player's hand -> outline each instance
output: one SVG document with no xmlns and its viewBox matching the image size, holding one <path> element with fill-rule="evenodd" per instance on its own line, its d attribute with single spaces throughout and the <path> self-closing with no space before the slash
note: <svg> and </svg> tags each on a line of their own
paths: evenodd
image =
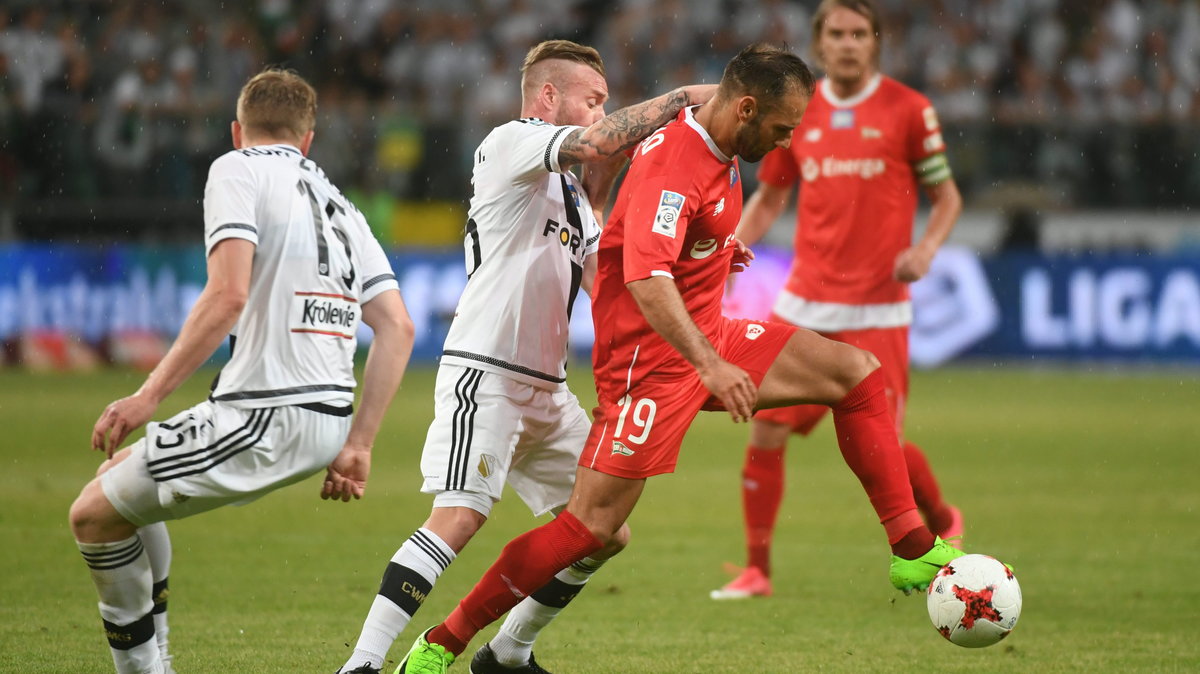
<svg viewBox="0 0 1200 674">
<path fill-rule="evenodd" d="M 109 404 L 94 425 L 91 441 L 92 448 L 106 453 L 110 460 L 116 450 L 131 432 L 139 428 L 149 421 L 157 407 L 157 403 L 139 392 Z"/>
<path fill-rule="evenodd" d="M 911 283 L 923 278 L 928 272 L 935 252 L 919 245 L 905 249 L 898 254 L 894 266 L 894 278 L 902 282 Z"/>
<path fill-rule="evenodd" d="M 725 360 L 718 360 L 715 364 L 699 372 L 703 384 L 727 409 L 735 423 L 749 420 L 753 414 L 757 399 L 757 389 L 748 373 L 739 367 Z"/>
<path fill-rule="evenodd" d="M 321 489 L 321 498 L 349 502 L 351 498 L 361 499 L 364 494 L 370 468 L 371 456 L 371 447 L 347 443 L 327 469 L 327 473 Z"/>
<path fill-rule="evenodd" d="M 755 259 L 755 255 L 751 249 L 740 240 L 735 238 L 733 242 L 735 247 L 731 261 L 731 265 L 730 274 L 739 273 L 749 268 L 753 259 Z"/>
</svg>

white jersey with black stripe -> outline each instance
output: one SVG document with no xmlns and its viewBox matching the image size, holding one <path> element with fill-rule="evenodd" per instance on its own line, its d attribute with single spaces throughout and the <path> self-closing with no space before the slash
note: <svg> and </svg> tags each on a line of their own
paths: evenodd
<svg viewBox="0 0 1200 674">
<path fill-rule="evenodd" d="M 204 196 L 205 242 L 207 254 L 219 242 L 229 238 L 247 239 L 256 245 L 247 302 L 233 330 L 234 350 L 211 394 L 212 399 L 232 406 L 251 408 L 315 402 L 352 402 L 354 386 L 353 359 L 362 306 L 385 290 L 399 288 L 389 262 L 360 212 L 329 182 L 323 171 L 291 145 L 255 146 L 229 152 L 212 163 Z"/>
<path fill-rule="evenodd" d="M 579 290 L 585 258 L 597 251 L 600 229 L 579 179 L 558 165 L 559 147 L 576 126 L 555 126 L 529 117 L 499 126 L 486 137 L 474 154 L 473 189 L 465 240 L 466 269 L 469 280 L 460 299 L 444 347 L 442 361 L 497 373 L 550 391 L 564 386 L 570 307 Z"/>
</svg>

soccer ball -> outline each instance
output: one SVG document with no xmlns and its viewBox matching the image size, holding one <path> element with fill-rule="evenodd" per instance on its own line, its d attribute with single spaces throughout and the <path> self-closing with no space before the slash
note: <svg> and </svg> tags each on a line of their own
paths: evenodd
<svg viewBox="0 0 1200 674">
<path fill-rule="evenodd" d="M 1022 605 L 1022 595 L 1018 582 L 1012 572 L 997 559 L 982 554 L 969 554 L 953 560 L 942 568 L 928 587 L 927 608 L 934 627 L 950 642 L 963 647 L 976 648 L 992 645 L 1005 638 L 1016 625 Z"/>
</svg>

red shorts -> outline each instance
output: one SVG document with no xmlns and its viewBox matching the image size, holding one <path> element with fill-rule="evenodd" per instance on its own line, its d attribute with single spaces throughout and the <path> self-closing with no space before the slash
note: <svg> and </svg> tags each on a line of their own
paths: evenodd
<svg viewBox="0 0 1200 674">
<path fill-rule="evenodd" d="M 607 474 L 632 479 L 673 472 L 684 437 L 697 413 L 702 410 L 718 411 L 726 409 L 704 386 L 697 373 L 693 371 L 685 376 L 655 378 L 652 374 L 632 383 L 629 390 L 610 391 L 598 390 L 598 404 L 593 413 L 593 426 L 578 464 Z M 713 345 L 722 358 L 744 369 L 757 387 L 797 328 L 788 324 L 744 319 L 723 319 L 719 336 Z"/>
<path fill-rule="evenodd" d="M 897 432 L 902 438 L 905 407 L 908 390 L 908 345 L 909 327 L 901 327 L 844 331 L 820 334 L 830 339 L 852 345 L 873 353 L 880 360 L 890 410 L 897 424 Z M 755 415 L 754 419 L 788 425 L 796 434 L 809 435 L 830 408 L 826 406 L 805 404 L 759 411 Z M 784 322 L 781 318 L 773 315 L 770 320 Z"/>
</svg>

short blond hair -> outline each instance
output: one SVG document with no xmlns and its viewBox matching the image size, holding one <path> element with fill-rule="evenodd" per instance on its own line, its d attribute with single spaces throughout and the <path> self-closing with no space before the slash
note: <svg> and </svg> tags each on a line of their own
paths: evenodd
<svg viewBox="0 0 1200 674">
<path fill-rule="evenodd" d="M 567 40 L 549 40 L 537 44 L 528 51 L 521 67 L 521 71 L 523 78 L 530 68 L 540 62 L 553 59 L 571 61 L 584 64 L 590 67 L 602 76 L 606 75 L 600 54 L 596 49 Z"/>
<path fill-rule="evenodd" d="M 263 135 L 275 138 L 291 137 L 298 141 L 314 128 L 317 102 L 316 92 L 310 84 L 295 72 L 279 68 L 267 68 L 250 79 L 242 88 L 237 101 L 237 118 L 242 127 L 255 135 Z"/>
</svg>

